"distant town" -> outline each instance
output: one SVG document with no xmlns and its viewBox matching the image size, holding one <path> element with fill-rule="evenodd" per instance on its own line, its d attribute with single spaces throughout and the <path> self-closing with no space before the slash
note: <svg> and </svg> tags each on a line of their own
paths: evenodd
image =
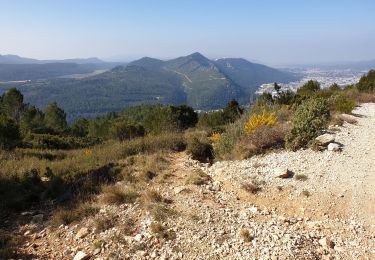
<svg viewBox="0 0 375 260">
<path fill-rule="evenodd" d="M 290 69 L 289 71 L 297 74 L 302 75 L 301 80 L 287 83 L 279 83 L 283 90 L 291 90 L 295 92 L 297 89 L 309 80 L 315 80 L 320 83 L 322 88 L 328 87 L 335 83 L 342 87 L 353 84 L 357 83 L 362 76 L 368 72 L 348 69 L 332 69 L 332 70 L 316 68 L 312 68 L 304 69 L 299 68 L 297 69 Z M 266 92 L 274 92 L 274 83 L 262 84 L 256 93 L 259 94 Z"/>
</svg>

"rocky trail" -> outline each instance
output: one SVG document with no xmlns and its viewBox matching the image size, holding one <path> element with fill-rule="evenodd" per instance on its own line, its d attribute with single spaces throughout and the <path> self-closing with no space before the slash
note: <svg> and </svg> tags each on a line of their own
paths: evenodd
<svg viewBox="0 0 375 260">
<path fill-rule="evenodd" d="M 38 259 L 215 259 L 375 259 L 375 104 L 364 104 L 355 110 L 357 124 L 347 124 L 331 129 L 335 134 L 335 142 L 340 145 L 341 151 L 329 151 L 317 152 L 310 150 L 300 150 L 296 152 L 285 151 L 275 152 L 241 161 L 230 161 L 218 162 L 212 165 L 202 164 L 192 160 L 184 153 L 170 154 L 167 160 L 171 162 L 168 172 L 168 180 L 155 184 L 154 188 L 165 198 L 170 199 L 166 216 L 157 221 L 163 226 L 157 233 L 152 226 L 156 216 L 149 210 L 145 210 L 140 202 L 118 206 L 102 204 L 96 216 L 87 218 L 80 222 L 52 229 L 45 217 L 36 221 L 20 226 L 16 233 L 26 238 L 21 251 Z M 203 185 L 186 184 L 186 178 L 194 171 L 203 171 L 211 178 Z M 110 217 L 117 218 L 117 225 L 101 232 L 95 231 L 95 221 Z M 132 232 L 125 232 L 130 220 L 134 220 Z M 279 178 L 284 173 L 286 178 Z"/>
</svg>

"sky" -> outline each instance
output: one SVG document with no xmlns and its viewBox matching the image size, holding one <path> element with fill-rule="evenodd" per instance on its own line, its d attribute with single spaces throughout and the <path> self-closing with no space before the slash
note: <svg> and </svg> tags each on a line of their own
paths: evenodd
<svg viewBox="0 0 375 260">
<path fill-rule="evenodd" d="M 0 0 L 0 54 L 16 54 L 21 56 L 42 59 L 57 59 L 83 57 L 97 57 L 109 60 L 129 60 L 145 56 L 165 59 L 200 52 L 210 58 L 229 57 L 241 57 L 271 65 L 294 64 L 368 60 L 375 59 L 375 0 L 185 0 L 18 0 Z"/>
</svg>

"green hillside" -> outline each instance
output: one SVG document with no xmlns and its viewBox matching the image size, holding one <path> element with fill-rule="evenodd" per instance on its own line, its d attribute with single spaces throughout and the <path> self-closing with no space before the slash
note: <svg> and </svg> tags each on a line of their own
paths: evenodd
<svg viewBox="0 0 375 260">
<path fill-rule="evenodd" d="M 126 66 L 119 66 L 101 74 L 80 79 L 68 79 L 40 77 L 40 73 L 47 75 L 65 73 L 70 68 L 60 71 L 51 71 L 50 64 L 15 64 L 11 66 L 34 66 L 24 72 L 30 74 L 26 78 L 34 77 L 33 79 L 44 78 L 40 80 L 33 80 L 23 83 L 16 83 L 0 84 L 0 93 L 11 87 L 18 87 L 24 94 L 26 101 L 39 107 L 43 108 L 52 101 L 56 101 L 67 113 L 70 120 L 80 116 L 89 117 L 112 111 L 119 111 L 129 106 L 137 104 L 190 104 L 194 109 L 207 110 L 218 109 L 225 106 L 230 100 L 235 99 L 241 104 L 246 104 L 260 84 L 272 82 L 283 82 L 295 79 L 293 75 L 258 64 L 254 64 L 242 59 L 229 59 L 214 61 L 208 59 L 199 53 L 195 53 L 190 55 L 166 61 L 146 57 L 132 62 Z M 34 67 L 46 65 L 46 69 L 36 73 Z M 89 64 L 75 64 L 78 68 L 91 65 Z M 66 66 L 62 63 L 55 66 Z"/>
<path fill-rule="evenodd" d="M 213 109 L 217 109 L 222 107 L 232 99 L 236 99 L 243 103 L 247 101 L 244 97 L 242 89 L 234 83 L 219 70 L 215 63 L 198 53 L 195 53 L 188 56 L 178 58 L 173 60 L 167 61 L 164 67 L 166 70 L 174 72 L 182 77 L 183 82 L 187 96 L 188 104 L 198 109 L 206 110 Z"/>
<path fill-rule="evenodd" d="M 44 107 L 52 101 L 55 101 L 62 106 L 68 115 L 69 119 L 80 117 L 92 117 L 104 113 L 114 111 L 119 111 L 126 107 L 137 104 L 144 103 L 154 104 L 154 103 L 177 104 L 186 103 L 186 96 L 182 87 L 180 78 L 175 74 L 164 71 L 154 71 L 136 66 L 129 66 L 125 67 L 119 66 L 107 72 L 91 77 L 79 80 L 63 79 L 47 80 L 21 84 L 16 86 L 24 93 L 26 101 L 40 107 Z M 2 90 L 6 89 L 9 85 L 3 85 Z"/>
<path fill-rule="evenodd" d="M 220 71 L 230 78 L 244 90 L 247 94 L 254 93 L 261 84 L 274 82 L 285 83 L 297 80 L 296 76 L 264 65 L 253 63 L 241 58 L 226 58 L 224 59 L 220 59 L 215 61 L 216 66 L 220 69 Z"/>
</svg>

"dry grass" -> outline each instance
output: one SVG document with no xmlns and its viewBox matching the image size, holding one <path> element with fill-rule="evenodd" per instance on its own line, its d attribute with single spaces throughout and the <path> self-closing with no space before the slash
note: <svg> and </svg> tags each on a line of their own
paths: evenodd
<svg viewBox="0 0 375 260">
<path fill-rule="evenodd" d="M 148 136 L 131 140 L 127 142 L 121 142 L 109 141 L 103 144 L 97 145 L 87 149 L 70 150 L 66 151 L 61 151 L 30 149 L 21 149 L 11 152 L 0 151 L 0 177 L 6 177 L 10 175 L 22 176 L 27 170 L 36 169 L 43 173 L 48 166 L 56 176 L 73 176 L 96 169 L 101 166 L 109 164 L 136 154 L 147 154 L 158 153 L 162 151 L 178 151 L 185 147 L 183 136 L 181 133 L 169 133 L 164 135 L 152 136 Z M 47 159 L 42 156 L 35 157 L 34 155 L 43 153 L 48 153 L 60 159 L 52 160 Z"/>
<path fill-rule="evenodd" d="M 136 157 L 135 156 L 135 161 L 133 166 L 134 170 L 138 172 L 137 176 L 139 180 L 142 180 L 147 182 L 152 180 L 168 168 L 169 164 L 169 161 L 165 159 L 165 155 L 161 153 L 155 153 L 157 154 L 149 155 L 140 155 Z"/>
<path fill-rule="evenodd" d="M 116 216 L 110 215 L 112 216 L 102 217 L 102 216 L 95 219 L 95 223 L 94 224 L 96 232 L 99 233 L 107 230 L 117 225 L 118 219 Z"/>
<path fill-rule="evenodd" d="M 13 234 L 7 232 L 0 229 L 0 259 L 19 259 L 24 258 L 19 256 L 17 251 L 23 242 L 24 239 L 17 237 Z"/>
<path fill-rule="evenodd" d="M 305 190 L 303 190 L 301 194 L 306 197 L 310 197 L 311 195 L 311 193 L 309 191 Z"/>
<path fill-rule="evenodd" d="M 158 222 L 153 222 L 152 224 L 151 222 L 150 228 L 151 232 L 157 237 L 166 240 L 171 240 L 175 239 L 176 235 L 175 232 L 167 230 L 163 225 Z"/>
<path fill-rule="evenodd" d="M 344 122 L 346 122 L 350 124 L 357 124 L 358 122 L 354 116 L 344 114 L 340 114 L 342 115 L 339 115 L 339 118 Z"/>
<path fill-rule="evenodd" d="M 250 134 L 245 136 L 236 144 L 233 152 L 236 159 L 245 159 L 257 154 L 263 153 L 271 149 L 282 148 L 284 145 L 284 140 L 287 130 L 286 124 L 281 124 L 276 126 L 272 127 L 261 126 L 256 129 Z"/>
<path fill-rule="evenodd" d="M 162 203 L 164 200 L 160 193 L 158 191 L 151 189 L 152 190 L 147 190 L 143 195 L 142 197 L 143 201 L 147 206 L 147 204 L 156 203 Z"/>
<path fill-rule="evenodd" d="M 341 115 L 333 115 L 331 118 L 331 120 L 329 124 L 330 125 L 332 125 L 337 126 L 335 125 L 342 126 L 344 124 L 344 120 L 339 116 Z"/>
<path fill-rule="evenodd" d="M 305 181 L 309 178 L 305 175 L 303 174 L 296 174 L 295 177 L 296 180 L 301 181 Z"/>
<path fill-rule="evenodd" d="M 178 213 L 176 211 L 167 206 L 162 204 L 157 204 L 154 203 L 147 205 L 147 208 L 150 213 L 152 217 L 155 221 L 164 221 L 169 218 L 174 216 Z"/>
<path fill-rule="evenodd" d="M 134 203 L 136 200 L 140 195 L 133 188 L 127 187 L 123 187 L 119 185 L 114 185 L 116 186 L 105 186 L 101 189 L 103 193 L 101 197 L 101 202 L 105 203 L 106 204 L 127 204 Z"/>
<path fill-rule="evenodd" d="M 249 230 L 247 229 L 241 229 L 240 234 L 241 239 L 245 242 L 250 242 L 254 239 L 252 235 L 251 237 Z"/>
<path fill-rule="evenodd" d="M 82 203 L 77 206 L 73 207 L 66 207 L 58 209 L 55 211 L 52 217 L 51 224 L 54 228 L 62 224 L 67 225 L 77 221 L 79 221 L 86 217 L 94 216 L 95 215 L 99 212 L 99 208 L 94 206 L 90 203 Z"/>
<path fill-rule="evenodd" d="M 188 175 L 186 181 L 187 184 L 202 185 L 206 184 L 211 180 L 210 176 L 209 176 L 202 171 L 203 170 L 197 169 L 199 170 L 195 170 Z"/>
<path fill-rule="evenodd" d="M 256 194 L 261 191 L 261 188 L 259 184 L 254 182 L 250 182 L 252 183 L 242 183 L 241 188 L 248 192 L 252 194 Z"/>
<path fill-rule="evenodd" d="M 359 103 L 374 103 L 375 101 L 375 94 L 365 93 L 359 93 L 355 96 L 355 100 Z"/>
</svg>

